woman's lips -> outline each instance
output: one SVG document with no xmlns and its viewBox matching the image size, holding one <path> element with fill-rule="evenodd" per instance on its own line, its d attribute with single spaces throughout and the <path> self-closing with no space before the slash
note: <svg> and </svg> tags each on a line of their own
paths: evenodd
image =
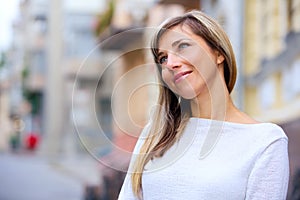
<svg viewBox="0 0 300 200">
<path fill-rule="evenodd" d="M 176 74 L 174 77 L 174 82 L 176 83 L 187 77 L 191 72 L 192 74 L 192 71 L 184 71 L 186 72 L 181 72 Z"/>
</svg>

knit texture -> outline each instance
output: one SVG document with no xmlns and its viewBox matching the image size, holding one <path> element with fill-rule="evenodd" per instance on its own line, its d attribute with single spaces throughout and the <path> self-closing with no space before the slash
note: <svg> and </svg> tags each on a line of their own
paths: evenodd
<svg viewBox="0 0 300 200">
<path fill-rule="evenodd" d="M 142 178 L 142 195 L 144 200 L 181 200 L 185 199 L 194 200 L 198 199 L 201 200 L 240 200 L 244 199 L 249 200 L 285 200 L 288 186 L 289 168 L 288 154 L 287 150 L 288 140 L 282 129 L 277 125 L 270 123 L 248 124 L 242 124 L 216 121 L 207 119 L 195 118 L 191 118 L 188 123 L 180 140 L 167 151 L 163 157 L 154 159 L 146 164 Z M 131 186 L 131 174 L 129 169 L 119 196 L 119 200 L 138 200 L 133 194 Z M 138 141 L 132 157 L 131 165 L 133 163 L 148 132 L 148 128 L 145 128 Z M 204 147 L 207 153 L 203 156 L 201 153 Z"/>
</svg>

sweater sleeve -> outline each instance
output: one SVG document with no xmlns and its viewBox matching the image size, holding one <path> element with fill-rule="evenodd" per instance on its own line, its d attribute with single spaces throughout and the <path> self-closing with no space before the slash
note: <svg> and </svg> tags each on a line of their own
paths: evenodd
<svg viewBox="0 0 300 200">
<path fill-rule="evenodd" d="M 288 147 L 288 142 L 287 138 L 280 138 L 269 144 L 256 161 L 250 174 L 248 181 L 246 195 L 246 200 L 282 200 L 286 199 L 287 192 L 288 186 L 289 172 Z"/>
<path fill-rule="evenodd" d="M 119 194 L 118 200 L 139 200 L 133 193 L 132 187 L 131 176 L 131 170 L 137 155 L 139 154 L 141 147 L 143 144 L 148 134 L 149 130 L 149 123 L 143 130 L 137 142 L 133 152 L 132 155 L 129 167 L 129 170 L 128 170 L 122 186 L 121 190 Z"/>
<path fill-rule="evenodd" d="M 128 173 L 127 173 L 119 195 L 118 200 L 138 200 L 138 199 L 133 193 L 131 185 L 131 175 Z"/>
</svg>

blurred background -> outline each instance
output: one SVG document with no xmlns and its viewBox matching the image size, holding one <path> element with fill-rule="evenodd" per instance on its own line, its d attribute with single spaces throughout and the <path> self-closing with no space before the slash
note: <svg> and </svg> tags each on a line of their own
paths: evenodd
<svg viewBox="0 0 300 200">
<path fill-rule="evenodd" d="M 16 200 L 55 199 L 59 200 L 80 199 L 116 199 L 129 163 L 130 155 L 139 134 L 149 117 L 157 96 L 154 68 L 149 51 L 148 39 L 155 27 L 167 18 L 181 14 L 188 10 L 199 9 L 218 20 L 229 35 L 235 51 L 238 65 L 238 79 L 232 96 L 237 106 L 257 120 L 274 122 L 281 126 L 289 137 L 289 149 L 291 173 L 288 199 L 299 199 L 300 173 L 300 88 L 300 0 L 146 0 L 142 1 L 136 0 L 10 0 L 2 4 L 0 10 L 0 171 L 0 200 Z"/>
</svg>

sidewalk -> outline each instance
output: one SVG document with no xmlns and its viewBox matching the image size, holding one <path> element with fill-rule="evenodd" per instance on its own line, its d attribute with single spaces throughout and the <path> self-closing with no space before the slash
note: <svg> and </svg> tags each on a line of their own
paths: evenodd
<svg viewBox="0 0 300 200">
<path fill-rule="evenodd" d="M 87 158 L 82 160 L 70 159 L 53 163 L 49 163 L 46 159 L 34 154 L 24 153 L 0 153 L 0 199 L 3 200 L 61 200 L 82 200 L 83 198 L 84 188 L 85 184 L 99 184 L 100 175 L 97 169 L 97 162 Z"/>
</svg>

